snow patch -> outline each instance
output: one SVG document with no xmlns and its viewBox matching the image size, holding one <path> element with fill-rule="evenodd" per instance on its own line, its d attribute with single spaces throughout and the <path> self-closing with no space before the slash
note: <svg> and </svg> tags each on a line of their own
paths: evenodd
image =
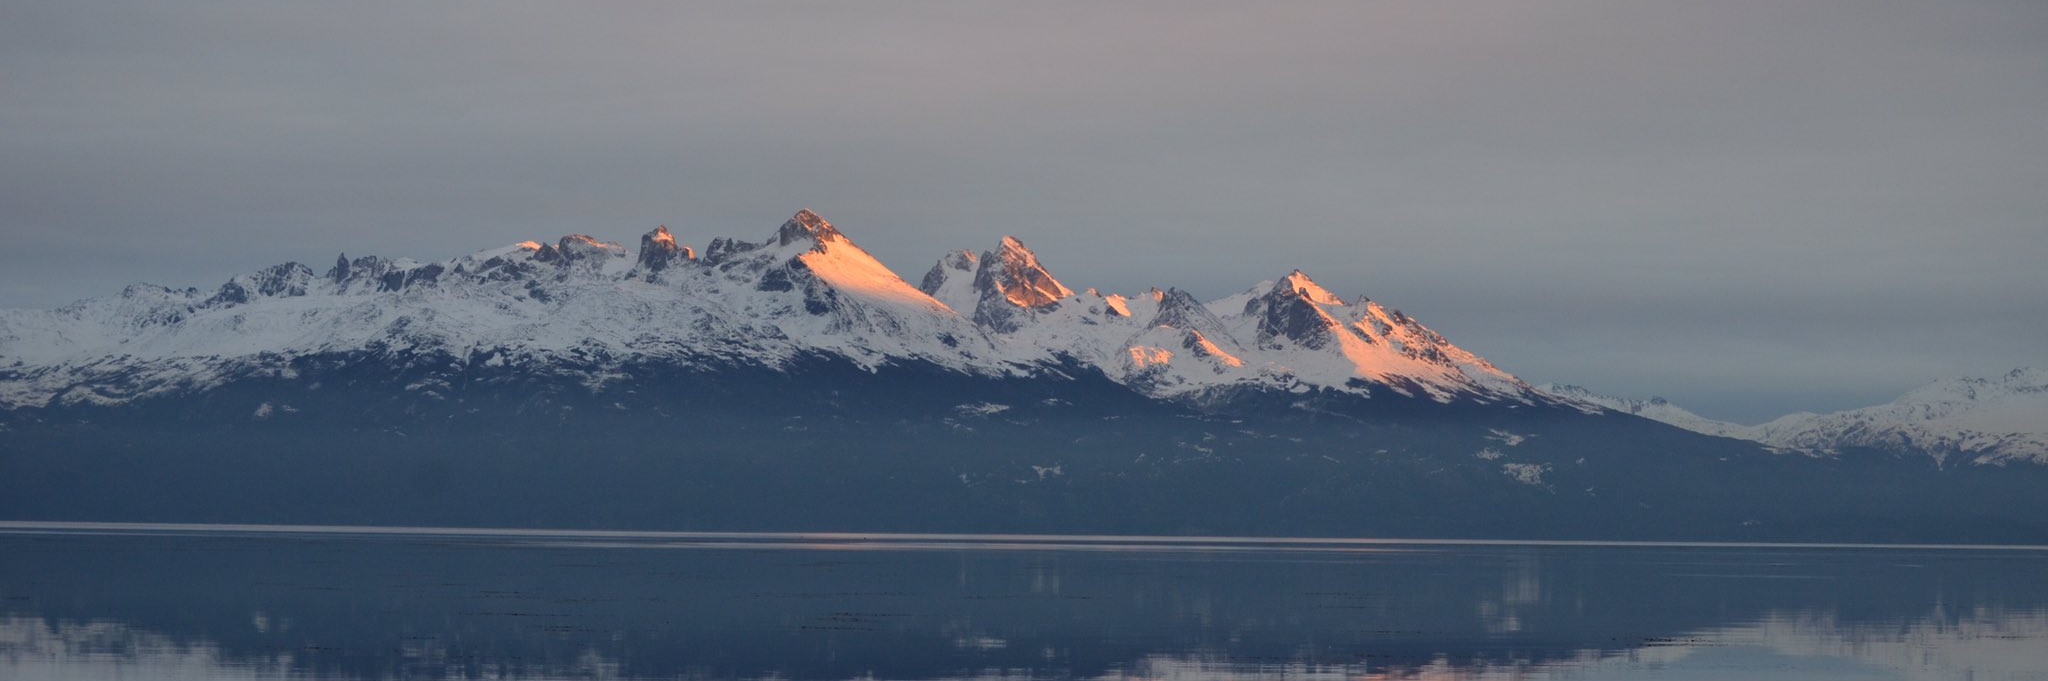
<svg viewBox="0 0 2048 681">
<path fill-rule="evenodd" d="M 977 417 L 984 417 L 1010 410 L 1012 406 L 987 402 L 977 402 L 957 405 L 954 411 L 962 416 Z"/>
<path fill-rule="evenodd" d="M 1490 434 L 1487 439 L 1500 441 L 1504 446 L 1511 447 L 1517 446 L 1527 440 L 1528 436 L 1521 435 L 1498 429 L 1489 429 Z"/>
<path fill-rule="evenodd" d="M 1503 473 L 1523 484 L 1535 486 L 1543 485 L 1543 475 L 1552 469 L 1548 464 L 1510 463 L 1504 463 L 1502 467 Z"/>
</svg>

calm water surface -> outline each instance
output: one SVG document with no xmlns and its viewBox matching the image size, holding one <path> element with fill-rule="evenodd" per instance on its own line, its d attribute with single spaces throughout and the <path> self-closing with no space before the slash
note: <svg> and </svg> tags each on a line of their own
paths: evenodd
<svg viewBox="0 0 2048 681">
<path fill-rule="evenodd" d="M 860 679 L 1131 678 L 1190 679 L 2048 679 L 2048 550 L 2033 548 L 1551 544 L 909 535 L 763 535 L 0 523 L 0 679 L 660 679 L 687 678 Z"/>
</svg>

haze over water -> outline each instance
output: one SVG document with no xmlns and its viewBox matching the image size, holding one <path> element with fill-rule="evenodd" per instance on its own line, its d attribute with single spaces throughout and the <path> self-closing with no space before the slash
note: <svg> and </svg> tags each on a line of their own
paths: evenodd
<svg viewBox="0 0 2048 681">
<path fill-rule="evenodd" d="M 2048 548 L 1450 542 L 946 535 L 806 535 L 0 523 L 0 679 L 764 678 L 816 679 L 1099 678 L 2041 679 L 2048 669 Z"/>
</svg>

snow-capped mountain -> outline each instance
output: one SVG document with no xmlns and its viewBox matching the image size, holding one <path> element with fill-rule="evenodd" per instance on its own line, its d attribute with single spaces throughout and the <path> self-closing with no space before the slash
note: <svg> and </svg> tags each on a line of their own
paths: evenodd
<svg viewBox="0 0 2048 681">
<path fill-rule="evenodd" d="M 1603 396 L 1575 386 L 1543 386 L 1543 390 L 1560 397 L 1642 416 L 1700 433 L 1755 441 L 1781 449 L 1822 454 L 1850 448 L 1865 448 L 1907 453 L 1924 453 L 1945 464 L 1963 463 L 2000 465 L 2016 461 L 2048 462 L 2048 369 L 2020 368 L 1994 378 L 1962 377 L 1941 380 L 1916 388 L 1890 403 L 1828 414 L 1794 413 L 1754 427 L 1700 417 L 1657 397 L 1646 401 Z"/>
<path fill-rule="evenodd" d="M 295 356 L 365 352 L 395 358 L 434 355 L 481 366 L 577 364 L 590 382 L 604 382 L 607 365 L 644 361 L 692 365 L 778 367 L 813 356 L 841 358 L 870 370 L 910 362 L 981 376 L 1026 376 L 1084 366 L 1154 398 L 1202 397 L 1249 387 L 1299 392 L 1324 389 L 1355 394 L 1524 403 L 1548 398 L 1409 317 L 1362 297 L 1347 303 L 1298 272 L 1206 305 L 1175 288 L 1125 297 L 1064 286 L 1019 240 L 1007 236 L 990 252 L 950 252 L 914 287 L 816 214 L 805 209 L 763 241 L 712 238 L 700 254 L 662 226 L 642 236 L 637 251 L 578 233 L 547 243 L 527 241 L 438 262 L 342 256 L 324 274 L 294 262 L 243 274 L 211 290 L 144 285 L 50 310 L 0 310 L 0 407 L 106 404 L 214 387 L 242 376 L 290 372 Z"/>
</svg>

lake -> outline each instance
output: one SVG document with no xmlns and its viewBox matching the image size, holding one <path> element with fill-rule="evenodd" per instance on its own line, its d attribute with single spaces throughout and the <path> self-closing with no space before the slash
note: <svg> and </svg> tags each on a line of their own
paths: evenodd
<svg viewBox="0 0 2048 681">
<path fill-rule="evenodd" d="M 2048 547 L 1552 543 L 1129 537 L 674 533 L 0 522 L 0 679 L 671 679 L 676 678 L 875 679 L 2048 679 Z"/>
</svg>

